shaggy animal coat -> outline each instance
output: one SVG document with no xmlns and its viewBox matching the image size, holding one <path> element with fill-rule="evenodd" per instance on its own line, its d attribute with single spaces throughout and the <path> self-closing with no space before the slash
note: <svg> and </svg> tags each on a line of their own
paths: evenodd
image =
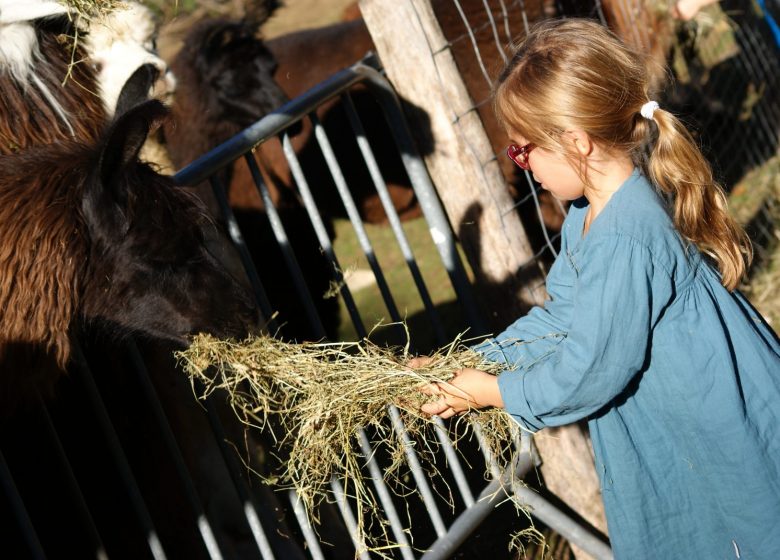
<svg viewBox="0 0 780 560">
<path fill-rule="evenodd" d="M 129 78 L 141 67 L 147 66 L 159 77 L 153 85 L 155 94 L 163 98 L 172 92 L 174 83 L 164 61 L 153 52 L 156 29 L 151 12 L 139 4 L 131 2 L 104 16 L 86 23 L 75 15 L 75 25 L 66 17 L 67 8 L 56 2 L 15 2 L 11 0 L 0 0 L 0 153 L 11 153 L 34 145 L 49 144 L 61 138 L 76 138 L 86 142 L 96 140 L 108 117 L 113 116 Z"/>
<path fill-rule="evenodd" d="M 36 36 L 33 67 L 25 71 L 23 65 L 0 68 L 0 154 L 10 154 L 38 145 L 50 144 L 65 139 L 77 138 L 83 141 L 95 141 L 106 122 L 106 113 L 98 93 L 98 86 L 94 70 L 89 64 L 77 64 L 70 67 L 72 47 L 70 41 L 59 42 L 61 26 L 59 21 L 42 21 L 32 29 Z M 74 57 L 83 58 L 85 54 L 81 46 L 76 46 Z M 1 27 L 0 42 L 4 42 L 6 27 Z M 24 77 L 27 81 L 20 81 L 19 77 Z"/>
<path fill-rule="evenodd" d="M 206 250 L 202 228 L 209 227 L 203 210 L 192 197 L 136 159 L 150 126 L 166 114 L 158 102 L 149 102 L 125 113 L 95 147 L 70 140 L 28 149 L 17 154 L 0 156 L 0 343 L 29 343 L 48 349 L 63 367 L 70 356 L 69 329 L 78 315 L 126 330 L 142 331 L 160 338 L 182 341 L 188 333 L 204 330 L 240 335 L 256 318 L 248 296 Z"/>
</svg>

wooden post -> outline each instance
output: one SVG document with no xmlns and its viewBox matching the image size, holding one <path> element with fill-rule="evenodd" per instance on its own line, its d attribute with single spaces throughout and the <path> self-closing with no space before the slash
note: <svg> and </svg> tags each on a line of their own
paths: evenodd
<svg viewBox="0 0 780 560">
<path fill-rule="evenodd" d="M 379 55 L 390 79 L 401 97 L 424 110 L 430 120 L 434 149 L 426 158 L 426 164 L 476 277 L 476 287 L 486 304 L 495 314 L 493 323 L 505 325 L 530 306 L 541 301 L 517 280 L 516 272 L 531 260 L 533 254 L 478 116 L 428 1 L 404 0 L 399 2 L 361 1 L 360 6 Z M 410 122 L 412 130 L 420 124 Z"/>
<path fill-rule="evenodd" d="M 518 274 L 533 258 L 532 251 L 481 122 L 428 0 L 359 0 L 360 8 L 388 77 L 401 97 L 426 112 L 430 123 L 414 122 L 414 114 L 408 115 L 411 128 L 429 126 L 435 149 L 424 157 L 429 172 L 474 272 L 477 291 L 491 313 L 492 328 L 498 330 L 545 298 L 543 291 L 529 289 L 530 282 L 540 283 L 540 279 Z M 598 529 L 607 532 L 597 479 L 587 437 L 578 426 L 544 430 L 535 439 L 543 461 L 542 472 L 549 488 Z"/>
</svg>

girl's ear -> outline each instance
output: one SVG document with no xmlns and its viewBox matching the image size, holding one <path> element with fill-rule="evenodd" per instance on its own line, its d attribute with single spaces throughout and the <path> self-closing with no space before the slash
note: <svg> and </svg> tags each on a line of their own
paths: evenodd
<svg viewBox="0 0 780 560">
<path fill-rule="evenodd" d="M 594 149 L 594 145 L 588 134 L 581 130 L 572 130 L 565 133 L 566 137 L 571 143 L 571 145 L 582 158 L 587 157 L 591 155 Z"/>
</svg>

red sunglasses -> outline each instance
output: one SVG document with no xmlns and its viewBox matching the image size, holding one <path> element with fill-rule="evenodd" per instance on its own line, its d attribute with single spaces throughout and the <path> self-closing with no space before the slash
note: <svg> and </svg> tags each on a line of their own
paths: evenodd
<svg viewBox="0 0 780 560">
<path fill-rule="evenodd" d="M 523 170 L 529 170 L 530 166 L 528 160 L 529 153 L 536 147 L 533 143 L 529 143 L 521 147 L 515 144 L 510 144 L 507 149 L 507 154 L 510 159 Z"/>
</svg>

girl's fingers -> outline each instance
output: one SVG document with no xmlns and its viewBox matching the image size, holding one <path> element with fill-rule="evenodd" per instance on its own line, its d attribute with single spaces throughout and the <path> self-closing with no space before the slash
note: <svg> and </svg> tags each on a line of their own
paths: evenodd
<svg viewBox="0 0 780 560">
<path fill-rule="evenodd" d="M 423 413 L 430 415 L 440 415 L 451 407 L 445 402 L 440 400 L 436 401 L 422 405 L 420 409 Z"/>
<path fill-rule="evenodd" d="M 453 416 L 457 414 L 457 412 L 452 408 L 448 408 L 438 415 L 440 418 L 445 419 L 451 418 Z"/>
<path fill-rule="evenodd" d="M 433 358 L 428 356 L 420 356 L 411 359 L 406 363 L 407 367 L 414 368 L 424 367 L 433 361 Z"/>
<path fill-rule="evenodd" d="M 450 383 L 444 382 L 444 387 L 439 388 L 440 392 L 445 392 L 453 396 L 470 402 L 473 401 L 471 395 L 462 389 Z"/>
<path fill-rule="evenodd" d="M 438 383 L 434 382 L 423 386 L 418 390 L 427 395 L 438 395 L 442 393 L 442 391 Z"/>
<path fill-rule="evenodd" d="M 461 412 L 452 407 L 445 400 L 440 400 L 422 405 L 420 410 L 424 413 L 432 416 L 435 415 L 443 419 L 449 418 Z"/>
</svg>

